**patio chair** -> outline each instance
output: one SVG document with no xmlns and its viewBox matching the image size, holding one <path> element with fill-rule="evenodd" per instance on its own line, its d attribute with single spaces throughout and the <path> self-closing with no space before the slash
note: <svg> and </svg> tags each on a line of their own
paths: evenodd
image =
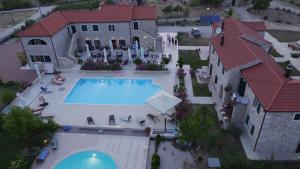
<svg viewBox="0 0 300 169">
<path fill-rule="evenodd" d="M 46 87 L 41 86 L 40 88 L 42 93 L 51 93 L 53 92 Z"/>
<path fill-rule="evenodd" d="M 36 162 L 44 162 L 46 159 L 49 153 L 49 150 L 42 150 L 38 156 L 36 160 Z"/>
<path fill-rule="evenodd" d="M 115 119 L 114 115 L 109 115 L 109 125 L 115 125 Z"/>
<path fill-rule="evenodd" d="M 40 96 L 39 99 L 39 106 L 44 107 L 48 105 L 49 103 L 44 100 L 46 99 L 42 96 Z"/>
<path fill-rule="evenodd" d="M 131 121 L 131 117 L 133 116 L 129 115 L 128 117 L 122 117 L 119 119 L 125 122 L 130 122 Z"/>
<path fill-rule="evenodd" d="M 160 120 L 159 119 L 157 116 L 150 113 L 149 112 L 146 116 L 150 119 L 155 123 L 156 123 Z"/>
<path fill-rule="evenodd" d="M 95 125 L 95 123 L 92 117 L 90 116 L 86 118 L 88 125 Z"/>
</svg>

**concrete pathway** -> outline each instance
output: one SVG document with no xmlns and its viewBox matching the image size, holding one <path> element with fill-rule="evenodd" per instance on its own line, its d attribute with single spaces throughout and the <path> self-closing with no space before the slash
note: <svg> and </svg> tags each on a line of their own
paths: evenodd
<svg viewBox="0 0 300 169">
<path fill-rule="evenodd" d="M 265 39 L 272 43 L 273 46 L 280 54 L 284 56 L 283 58 L 276 58 L 274 59 L 278 62 L 281 62 L 289 60 L 294 67 L 300 71 L 300 59 L 298 58 L 292 58 L 290 54 L 293 53 L 300 53 L 300 51 L 294 51 L 290 48 L 288 47 L 288 43 L 284 43 L 280 42 L 275 38 L 268 33 L 266 31 L 265 35 Z"/>
<path fill-rule="evenodd" d="M 210 97 L 196 97 L 193 95 L 193 91 L 192 82 L 191 76 L 189 72 L 190 72 L 190 65 L 184 65 L 183 68 L 186 74 L 185 79 L 185 86 L 187 91 L 188 97 L 189 100 L 194 104 L 213 104 L 212 98 Z"/>
<path fill-rule="evenodd" d="M 21 27 L 25 25 L 25 21 L 23 21 L 10 28 L 4 30 L 0 32 L 0 42 L 7 38 L 8 37 L 12 34 L 17 30 L 21 29 Z M 41 13 L 44 15 L 48 14 L 49 12 L 53 11 L 56 6 L 46 6 L 44 7 L 40 7 Z M 41 16 L 40 13 L 38 9 L 39 8 L 30 8 L 31 11 L 32 10 L 36 10 L 38 11 L 29 18 L 27 19 L 38 20 L 42 17 Z M 17 10 L 13 10 L 16 11 L 29 10 L 29 9 L 19 9 Z"/>
</svg>

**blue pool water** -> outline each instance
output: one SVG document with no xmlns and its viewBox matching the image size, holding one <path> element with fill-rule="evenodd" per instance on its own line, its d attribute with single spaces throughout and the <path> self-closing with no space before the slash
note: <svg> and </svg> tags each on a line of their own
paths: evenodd
<svg viewBox="0 0 300 169">
<path fill-rule="evenodd" d="M 103 78 L 99 79 L 91 78 L 80 78 L 64 101 L 64 103 L 79 104 L 101 104 L 124 105 L 144 105 L 146 100 L 157 92 L 162 89 L 157 85 L 153 84 L 151 79 L 115 79 Z"/>
<path fill-rule="evenodd" d="M 117 169 L 116 165 L 114 161 L 111 157 L 104 153 L 95 151 L 85 151 L 83 152 L 77 153 L 70 156 L 61 161 L 58 165 L 56 165 L 54 169 Z"/>
</svg>

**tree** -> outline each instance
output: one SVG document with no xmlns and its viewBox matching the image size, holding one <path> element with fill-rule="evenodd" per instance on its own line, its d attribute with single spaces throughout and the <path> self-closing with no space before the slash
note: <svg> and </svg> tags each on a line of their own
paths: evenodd
<svg viewBox="0 0 300 169">
<path fill-rule="evenodd" d="M 202 108 L 202 109 L 195 111 L 197 112 L 191 113 L 187 116 L 188 117 L 182 119 L 179 123 L 180 139 L 190 142 L 192 145 L 193 146 L 197 145 L 197 142 L 206 135 L 210 127 L 212 126 L 213 120 L 208 114 L 209 109 L 205 108 L 207 109 Z"/>
<path fill-rule="evenodd" d="M 179 56 L 179 57 L 177 61 L 177 65 L 175 66 L 177 66 L 181 69 L 182 69 L 184 62 L 183 64 L 182 56 Z"/>
<path fill-rule="evenodd" d="M 234 16 L 233 15 L 234 11 L 233 10 L 231 7 L 228 12 L 228 17 Z"/>
<path fill-rule="evenodd" d="M 5 90 L 4 90 L 1 96 L 1 99 L 4 104 L 8 104 L 12 101 L 13 101 L 15 97 L 15 93 L 12 91 L 7 89 Z"/>
<path fill-rule="evenodd" d="M 264 10 L 269 8 L 270 4 L 270 2 L 273 0 L 252 0 L 253 9 L 256 10 Z"/>
<path fill-rule="evenodd" d="M 173 10 L 173 6 L 171 5 L 169 5 L 165 7 L 162 9 L 162 12 L 165 14 L 163 15 L 167 15 L 170 14 Z"/>
<path fill-rule="evenodd" d="M 163 61 L 166 66 L 166 68 L 169 63 L 170 59 L 166 57 L 163 57 Z"/>
<path fill-rule="evenodd" d="M 3 130 L 7 132 L 9 136 L 16 140 L 21 144 L 24 145 L 27 150 L 29 155 L 28 155 L 30 159 L 34 158 L 34 153 L 36 149 L 36 147 L 40 147 L 44 145 L 44 140 L 50 140 L 55 131 L 58 129 L 58 125 L 52 120 L 48 120 L 48 121 L 49 122 L 45 123 L 41 119 L 33 114 L 30 108 L 26 107 L 27 108 L 13 107 L 9 113 L 5 116 L 4 117 L 4 121 L 2 126 Z"/>
</svg>

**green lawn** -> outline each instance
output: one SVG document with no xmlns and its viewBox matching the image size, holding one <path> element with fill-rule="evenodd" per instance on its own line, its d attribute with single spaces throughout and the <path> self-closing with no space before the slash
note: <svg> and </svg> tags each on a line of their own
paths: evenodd
<svg viewBox="0 0 300 169">
<path fill-rule="evenodd" d="M 212 95 L 208 88 L 208 84 L 201 84 L 197 82 L 197 79 L 195 73 L 191 73 L 192 82 L 193 90 L 193 95 L 195 96 L 210 97 Z"/>
<path fill-rule="evenodd" d="M 278 52 L 276 49 L 272 49 L 269 51 L 269 55 L 270 54 L 274 57 L 281 57 L 283 56 L 279 53 Z"/>
<path fill-rule="evenodd" d="M 177 36 L 178 41 L 178 45 L 181 46 L 208 46 L 209 44 L 209 38 L 191 38 L 188 33 L 179 32 Z"/>
<path fill-rule="evenodd" d="M 23 147 L 20 143 L 17 142 L 8 137 L 7 134 L 2 131 L 0 131 L 0 164 L 1 168 L 6 169 L 7 169 L 11 160 L 15 159 L 16 155 L 22 151 Z"/>
<path fill-rule="evenodd" d="M 288 42 L 299 41 L 300 39 L 300 32 L 292 31 L 276 30 L 268 30 L 267 32 L 269 33 L 279 41 L 282 42 Z"/>
<path fill-rule="evenodd" d="M 291 62 L 288 61 L 284 62 L 277 62 L 285 71 L 286 68 L 290 63 Z M 292 65 L 293 68 L 291 74 L 291 76 L 300 76 L 300 72 L 293 66 Z"/>
<path fill-rule="evenodd" d="M 207 160 L 207 157 L 220 157 L 222 165 L 222 169 L 283 169 L 299 169 L 300 163 L 298 162 L 292 162 L 284 161 L 286 162 L 278 161 L 248 161 L 244 152 L 238 136 L 240 132 L 236 127 L 232 126 L 226 131 L 220 128 L 219 122 L 213 105 L 193 105 L 193 112 L 200 111 L 200 115 L 204 115 L 205 112 L 201 112 L 201 107 L 208 107 L 209 112 L 209 116 L 212 118 L 213 122 L 206 136 L 202 138 L 199 142 L 200 148 L 197 153 L 197 156 L 201 156 L 203 159 L 201 166 L 203 168 L 207 168 L 206 164 L 203 161 Z"/>
<path fill-rule="evenodd" d="M 87 9 L 97 9 L 99 6 L 99 2 L 101 1 L 93 0 L 83 0 L 79 2 L 66 3 L 60 4 L 59 4 L 57 8 L 59 9 L 57 10 L 70 10 Z"/>
<path fill-rule="evenodd" d="M 196 70 L 197 68 L 201 68 L 203 66 L 207 66 L 208 64 L 208 60 L 200 60 L 200 57 L 197 51 L 193 50 L 179 50 L 179 55 L 182 59 L 184 64 L 187 64 L 191 66 L 191 68 Z"/>
</svg>

